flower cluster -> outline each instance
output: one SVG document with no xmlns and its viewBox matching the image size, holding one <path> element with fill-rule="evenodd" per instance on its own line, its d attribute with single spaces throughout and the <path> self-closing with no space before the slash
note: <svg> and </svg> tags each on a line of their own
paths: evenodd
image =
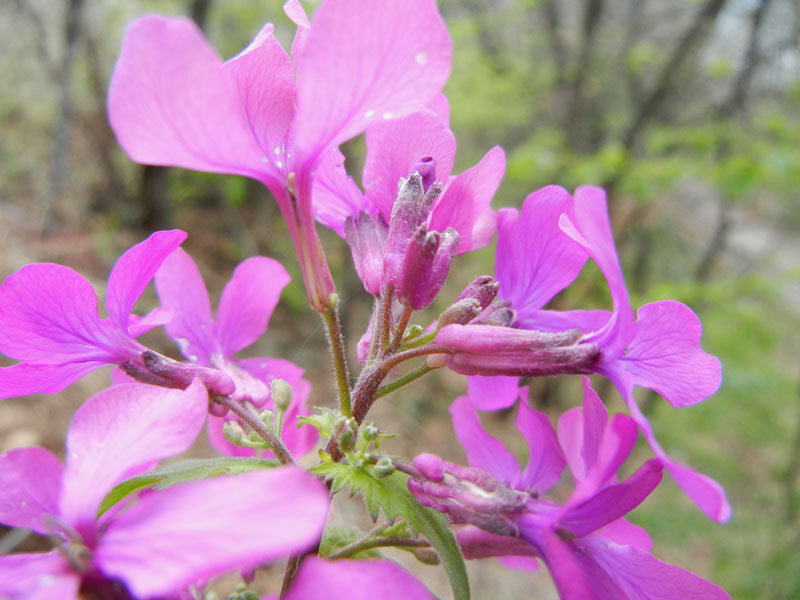
<svg viewBox="0 0 800 600">
<path fill-rule="evenodd" d="M 340 404 L 310 411 L 311 387 L 300 367 L 282 358 L 236 356 L 263 336 L 290 276 L 279 262 L 254 256 L 238 264 L 214 313 L 199 268 L 181 247 L 184 231 L 158 231 L 120 256 L 108 279 L 104 319 L 91 283 L 69 267 L 34 263 L 8 276 L 0 287 L 0 351 L 18 363 L 0 369 L 0 398 L 59 392 L 97 368 L 112 365 L 112 386 L 92 397 L 75 414 L 67 434 L 65 463 L 43 448 L 20 448 L 0 455 L 0 522 L 50 537 L 52 552 L 0 556 L 0 598 L 197 598 L 209 581 L 224 572 L 239 571 L 243 580 L 230 599 L 258 598 L 248 585 L 257 569 L 287 558 L 281 599 L 433 598 L 413 575 L 375 550 L 384 547 L 409 549 L 419 561 L 444 565 L 456 599 L 470 598 L 464 559 L 497 557 L 510 568 L 547 566 L 562 598 L 572 600 L 728 598 L 720 587 L 653 557 L 648 533 L 624 518 L 658 486 L 664 469 L 707 516 L 722 523 L 732 513 L 720 484 L 667 456 L 634 399 L 634 387 L 650 388 L 678 408 L 712 396 L 721 382 L 720 363 L 700 348 L 701 324 L 689 307 L 669 299 L 632 309 L 615 247 L 603 189 L 582 186 L 573 195 L 555 185 L 530 194 L 520 209 L 491 207 L 505 168 L 504 151 L 492 147 L 478 164 L 453 176 L 456 145 L 442 88 L 450 70 L 451 41 L 433 0 L 325 0 L 310 21 L 298 0 L 289 0 L 283 8 L 298 28 L 289 54 L 279 46 L 268 23 L 244 51 L 223 63 L 190 21 L 157 16 L 142 17 L 128 28 L 109 91 L 109 119 L 123 149 L 137 162 L 243 175 L 268 186 L 283 213 L 301 267 L 309 301 L 325 322 Z M 410 464 L 380 447 L 387 434 L 365 418 L 376 400 L 442 367 L 467 376 L 468 393 L 451 404 L 454 431 L 466 451 L 470 467 L 422 453 Z M 317 221 L 338 233 L 350 247 L 357 274 L 374 301 L 374 311 L 358 346 L 361 373 L 350 379 L 334 284 L 315 226 Z M 519 379 L 551 375 L 582 375 L 583 402 L 560 416 L 556 432 L 547 415 L 532 409 Z M 478 276 L 431 321 L 418 313 L 434 304 L 459 254 L 487 246 L 497 234 L 496 274 Z M 588 258 L 604 273 L 612 301 L 611 310 L 549 310 L 544 306 L 577 278 Z M 515 407 L 517 428 L 529 446 L 528 464 L 522 471 L 509 450 L 482 429 L 477 411 Z M 373 520 L 386 519 L 367 533 L 329 522 L 330 495 L 346 487 L 362 496 Z M 339 144 L 365 132 L 367 152 L 361 190 L 347 173 Z M 630 415 L 609 415 L 587 375 L 606 377 L 623 397 Z M 158 464 L 189 449 L 205 424 L 218 458 Z M 183 360 L 164 356 L 137 339 L 159 326 L 175 342 Z M 622 482 L 616 474 L 631 454 L 640 431 L 654 455 Z M 135 304 L 153 281 L 160 305 L 141 318 L 133 313 Z M 568 466 L 575 486 L 565 501 L 550 493 Z"/>
</svg>

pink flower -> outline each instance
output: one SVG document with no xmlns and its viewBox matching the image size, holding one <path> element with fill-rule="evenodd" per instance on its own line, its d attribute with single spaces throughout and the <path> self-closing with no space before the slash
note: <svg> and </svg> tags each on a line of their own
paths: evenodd
<svg viewBox="0 0 800 600">
<path fill-rule="evenodd" d="M 258 340 L 266 331 L 271 316 L 290 277 L 281 264 L 267 257 L 252 257 L 238 265 L 222 293 L 215 320 L 212 316 L 207 289 L 195 263 L 180 247 L 165 260 L 155 277 L 155 285 L 163 307 L 170 310 L 175 316 L 166 326 L 167 333 L 179 346 L 184 356 L 191 362 L 221 370 L 234 381 L 236 388 L 231 397 L 238 402 L 249 401 L 255 406 L 274 409 L 268 385 L 273 378 L 285 379 L 293 389 L 292 403 L 285 414 L 281 437 L 292 454 L 303 455 L 316 443 L 316 430 L 308 424 L 297 429 L 297 417 L 309 414 L 306 404 L 311 385 L 303 378 L 303 370 L 289 361 L 269 358 L 234 359 L 234 354 Z M 212 444 L 223 453 L 240 456 L 254 455 L 254 450 L 231 445 L 222 434 L 223 419 L 210 416 L 209 433 Z"/>
<path fill-rule="evenodd" d="M 326 0 L 317 11 L 311 24 L 297 0 L 288 0 L 284 10 L 298 26 L 290 58 L 276 40 L 268 23 L 244 51 L 223 63 L 190 20 L 150 16 L 137 20 L 128 29 L 110 86 L 108 103 L 111 124 L 123 149 L 137 162 L 248 176 L 263 182 L 276 197 L 296 248 L 312 306 L 323 311 L 328 307 L 334 286 L 314 229 L 311 194 L 315 172 L 328 152 L 363 131 L 373 121 L 401 116 L 423 109 L 441 89 L 450 71 L 451 41 L 433 0 L 376 1 L 365 3 L 358 0 Z"/>
<path fill-rule="evenodd" d="M 637 438 L 637 427 L 631 418 L 617 414 L 610 421 L 601 402 L 584 378 L 584 407 L 566 412 L 560 420 L 557 437 L 545 414 L 530 409 L 522 393 L 516 425 L 529 444 L 529 461 L 522 471 L 513 456 L 502 444 L 483 430 L 472 402 L 464 396 L 451 406 L 456 433 L 473 467 L 461 467 L 429 455 L 422 455 L 413 462 L 423 477 L 409 479 L 409 488 L 421 503 L 445 512 L 454 522 L 471 524 L 457 535 L 467 558 L 501 556 L 513 566 L 532 567 L 530 557 L 540 558 L 547 564 L 561 597 L 567 600 L 651 599 L 696 597 L 722 599 L 729 597 L 721 588 L 684 570 L 659 561 L 649 553 L 650 541 L 645 531 L 625 521 L 622 517 L 642 502 L 661 480 L 660 459 L 651 459 L 624 482 L 617 482 L 616 472 L 628 456 Z M 543 496 L 557 480 L 566 462 L 572 472 L 576 488 L 561 506 Z"/>
<path fill-rule="evenodd" d="M 290 553 L 304 550 L 318 539 L 326 520 L 329 500 L 325 487 L 293 466 L 179 485 L 147 495 L 120 511 L 118 506 L 98 516 L 99 505 L 113 486 L 122 480 L 152 468 L 159 459 L 185 451 L 191 445 L 205 421 L 207 397 L 204 387 L 197 381 L 183 392 L 138 384 L 120 384 L 93 397 L 76 412 L 68 433 L 66 466 L 42 448 L 24 448 L 0 455 L 0 521 L 8 525 L 28 528 L 59 541 L 58 549 L 45 554 L 19 554 L 0 557 L 0 595 L 14 600 L 32 598 L 76 598 L 80 589 L 101 594 L 126 588 L 135 598 L 162 597 L 227 570 L 258 565 Z"/>
<path fill-rule="evenodd" d="M 158 308 L 142 319 L 132 314 L 133 307 L 166 257 L 182 243 L 186 236 L 184 232 L 175 230 L 155 233 L 123 254 L 112 270 L 108 282 L 106 305 L 109 316 L 103 320 L 98 314 L 96 293 L 88 281 L 70 268 L 48 263 L 28 265 L 8 277 L 0 287 L 0 351 L 22 362 L 0 370 L 0 397 L 11 397 L 35 393 L 56 393 L 95 369 L 107 364 L 142 363 L 141 354 L 146 348 L 134 339 L 156 325 L 162 325 L 172 315 L 167 311 Z"/>
<path fill-rule="evenodd" d="M 654 389 L 676 407 L 687 406 L 701 401 L 714 393 L 722 380 L 720 361 L 700 348 L 701 326 L 699 319 L 686 305 L 670 300 L 651 303 L 640 308 L 635 322 L 614 242 L 603 189 L 593 187 L 579 187 L 574 198 L 560 188 L 548 187 L 528 196 L 521 212 L 505 208 L 500 214 L 496 265 L 501 297 L 509 301 L 518 314 L 513 325 L 530 333 L 580 331 L 582 335 L 575 352 L 583 345 L 600 349 L 599 357 L 589 366 L 582 364 L 571 372 L 596 372 L 608 377 L 623 395 L 631 413 L 654 452 L 679 485 L 704 513 L 719 522 L 730 518 L 731 510 L 721 486 L 711 479 L 670 458 L 655 439 L 651 426 L 632 398 L 634 385 Z M 554 311 L 542 309 L 544 305 L 577 277 L 587 257 L 591 257 L 605 275 L 611 293 L 613 311 L 593 310 Z M 470 382 L 470 396 L 483 408 L 500 408 L 514 403 L 515 378 L 497 381 L 480 377 Z M 466 374 L 490 375 L 479 364 Z M 510 376 L 519 372 L 506 371 Z"/>
</svg>

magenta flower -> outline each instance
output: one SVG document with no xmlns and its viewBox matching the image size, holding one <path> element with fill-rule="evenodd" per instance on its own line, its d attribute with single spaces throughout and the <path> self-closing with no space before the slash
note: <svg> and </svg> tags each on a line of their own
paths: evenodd
<svg viewBox="0 0 800 600">
<path fill-rule="evenodd" d="M 506 332 L 505 337 L 538 337 L 572 331 L 583 332 L 576 347 L 567 347 L 570 357 L 580 357 L 597 347 L 601 351 L 590 365 L 574 359 L 558 372 L 599 373 L 609 378 L 623 395 L 631 413 L 654 452 L 679 485 L 704 513 L 718 521 L 726 521 L 732 512 L 723 491 L 717 482 L 669 458 L 655 438 L 650 424 L 638 408 L 633 397 L 633 385 L 647 387 L 661 394 L 675 407 L 687 406 L 701 401 L 715 392 L 722 380 L 719 360 L 700 349 L 701 325 L 696 315 L 685 305 L 671 300 L 656 302 L 641 307 L 635 322 L 614 243 L 603 189 L 591 187 L 578 188 L 574 199 L 562 189 L 549 186 L 527 197 L 520 215 L 514 209 L 504 209 L 500 214 L 496 265 L 501 297 L 509 301 L 518 314 L 513 326 L 531 331 L 527 334 Z M 593 259 L 606 277 L 612 295 L 613 311 L 594 310 L 554 311 L 541 308 L 556 294 L 572 282 L 580 271 L 588 255 Z M 476 378 L 470 380 L 470 397 L 484 409 L 502 408 L 513 403 L 517 378 Z M 497 364 L 504 354 L 495 346 L 491 364 L 461 359 L 469 368 L 459 367 L 458 356 L 447 358 L 451 367 L 468 375 L 489 375 L 487 368 Z M 439 333 L 444 341 L 448 335 L 468 339 L 468 331 L 459 332 L 452 326 Z M 515 370 L 506 370 L 507 375 L 518 374 L 525 361 L 519 361 Z"/>
<path fill-rule="evenodd" d="M 79 591 L 105 597 L 136 598 L 162 597 L 227 570 L 259 565 L 292 552 L 301 551 L 317 541 L 326 520 L 329 500 L 324 487 L 305 473 L 289 467 L 181 485 L 146 495 L 120 511 L 117 507 L 97 517 L 101 501 L 116 483 L 152 467 L 159 459 L 185 451 L 191 445 L 205 421 L 207 396 L 204 387 L 197 381 L 184 391 L 134 384 L 120 384 L 93 397 L 76 412 L 68 433 L 66 466 L 44 448 L 24 448 L 0 455 L 0 521 L 8 525 L 28 528 L 57 540 L 59 548 L 46 554 L 19 554 L 0 557 L 0 595 L 12 600 L 34 598 L 78 598 Z"/>
<path fill-rule="evenodd" d="M 109 119 L 123 149 L 137 162 L 248 176 L 263 182 L 276 197 L 296 248 L 312 306 L 324 312 L 335 289 L 314 229 L 311 198 L 314 173 L 329 151 L 363 131 L 373 121 L 406 115 L 424 108 L 442 88 L 450 69 L 451 41 L 433 0 L 378 1 L 366 3 L 355 0 L 326 0 L 317 11 L 311 25 L 298 0 L 288 0 L 284 10 L 298 26 L 290 58 L 273 36 L 273 25 L 267 24 L 245 50 L 224 64 L 189 20 L 150 16 L 137 20 L 128 29 L 109 89 Z"/>
<path fill-rule="evenodd" d="M 457 535 L 467 558 L 516 555 L 541 558 L 549 568 L 561 597 L 567 600 L 610 599 L 729 598 L 721 588 L 684 570 L 659 561 L 649 553 L 650 541 L 645 531 L 625 521 L 622 517 L 642 502 L 661 480 L 660 459 L 650 459 L 626 481 L 617 483 L 616 472 L 631 451 L 637 436 L 636 424 L 628 416 L 616 415 L 609 421 L 602 403 L 584 378 L 584 408 L 570 410 L 560 419 L 558 440 L 545 414 L 530 410 L 522 394 L 516 425 L 528 442 L 530 453 L 527 467 L 521 471 L 515 459 L 500 442 L 483 431 L 472 403 L 464 396 L 451 406 L 456 432 L 473 467 L 461 467 L 426 454 L 413 461 L 423 478 L 409 480 L 409 487 L 420 502 L 447 513 L 454 522 L 471 524 Z M 562 506 L 542 496 L 558 479 L 566 461 L 575 479 L 575 490 Z"/>
<path fill-rule="evenodd" d="M 108 282 L 106 304 L 109 317 L 103 319 L 98 314 L 97 297 L 91 284 L 83 277 L 68 267 L 46 263 L 28 265 L 8 277 L 0 287 L 0 351 L 21 363 L 0 369 L 0 397 L 11 397 L 35 393 L 57 393 L 100 366 L 130 362 L 140 364 L 142 351 L 146 350 L 135 338 L 155 326 L 162 324 L 171 317 L 168 311 L 157 309 L 142 318 L 132 314 L 133 307 L 166 257 L 182 243 L 186 236 L 184 232 L 175 230 L 155 233 L 123 254 L 112 269 Z"/>
<path fill-rule="evenodd" d="M 311 385 L 303 378 L 303 370 L 289 361 L 267 358 L 234 359 L 234 354 L 253 343 L 265 333 L 271 316 L 290 277 L 281 264 L 267 257 L 252 257 L 239 264 L 222 292 L 215 320 L 212 316 L 207 289 L 195 263 L 187 253 L 179 248 L 165 260 L 154 278 L 161 304 L 175 315 L 166 326 L 167 333 L 179 346 L 184 356 L 191 362 L 220 370 L 232 379 L 237 387 L 230 397 L 239 402 L 248 401 L 257 407 L 274 408 L 270 395 L 269 382 L 277 377 L 286 380 L 293 388 L 293 399 L 285 415 L 281 436 L 291 453 L 301 455 L 309 451 L 316 441 L 316 429 L 307 425 L 297 428 L 297 417 L 309 414 L 306 404 Z M 231 445 L 222 434 L 223 419 L 210 416 L 209 431 L 212 444 L 223 453 L 240 456 L 254 455 L 254 450 Z"/>
<path fill-rule="evenodd" d="M 324 598 L 328 600 L 372 600 L 376 598 L 383 600 L 433 600 L 433 596 L 414 576 L 397 564 L 388 560 L 371 560 L 367 561 L 349 560 L 328 561 L 313 557 L 306 557 L 291 587 L 285 595 L 285 600 L 307 600 Z"/>
</svg>

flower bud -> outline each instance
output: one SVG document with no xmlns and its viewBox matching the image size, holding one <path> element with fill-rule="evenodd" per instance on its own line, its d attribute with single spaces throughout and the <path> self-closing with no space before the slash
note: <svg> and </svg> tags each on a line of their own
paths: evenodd
<svg viewBox="0 0 800 600">
<path fill-rule="evenodd" d="M 465 298 L 459 300 L 442 312 L 437 321 L 437 328 L 442 328 L 451 324 L 466 324 L 480 314 L 482 308 L 478 300 L 474 298 Z"/>
<path fill-rule="evenodd" d="M 499 283 L 490 276 L 485 275 L 477 277 L 464 288 L 457 300 L 462 300 L 468 298 L 474 298 L 479 302 L 481 309 L 485 309 L 496 297 L 499 290 Z"/>
<path fill-rule="evenodd" d="M 398 279 L 408 244 L 418 227 L 419 211 L 424 195 L 420 174 L 414 173 L 407 179 L 401 179 L 398 191 L 398 195 L 393 206 L 386 239 L 383 261 L 383 283 L 387 286 L 396 284 Z"/>
<path fill-rule="evenodd" d="M 382 456 L 375 465 L 374 469 L 376 473 L 379 477 L 384 477 L 390 475 L 395 472 L 396 468 L 390 458 L 386 456 Z"/>
<path fill-rule="evenodd" d="M 281 411 L 286 411 L 291 404 L 293 396 L 293 392 L 289 383 L 282 379 L 277 378 L 270 381 L 270 391 L 275 409 Z"/>
<path fill-rule="evenodd" d="M 223 424 L 222 432 L 226 440 L 235 445 L 241 445 L 246 438 L 246 435 L 243 429 L 239 423 L 235 421 L 228 421 Z"/>
<path fill-rule="evenodd" d="M 348 217 L 344 226 L 345 237 L 350 247 L 357 273 L 365 288 L 371 295 L 377 295 L 380 291 L 380 286 L 383 274 L 383 256 L 387 233 L 387 228 L 381 217 L 374 217 L 363 211 L 356 217 Z"/>
<path fill-rule="evenodd" d="M 356 434 L 354 430 L 356 426 L 355 420 L 351 418 L 345 420 L 337 435 L 337 440 L 340 450 L 345 453 L 352 452 L 356 446 Z"/>
<path fill-rule="evenodd" d="M 408 488 L 420 503 L 445 513 L 456 524 L 473 524 L 486 531 L 500 535 L 512 535 L 516 533 L 516 528 L 510 516 L 524 509 L 528 499 L 528 494 L 510 488 L 504 483 L 485 471 L 472 467 L 458 465 L 445 461 L 436 455 L 424 454 L 414 459 L 414 466 L 421 475 L 408 480 Z"/>
<path fill-rule="evenodd" d="M 420 175 L 422 183 L 423 190 L 427 192 L 436 179 L 436 161 L 430 156 L 423 156 L 417 160 L 415 164 L 411 168 L 409 173 L 412 174 L 416 172 Z"/>
<path fill-rule="evenodd" d="M 368 442 L 372 442 L 378 439 L 380 432 L 378 428 L 370 424 L 366 424 L 361 427 L 360 431 L 361 431 L 364 439 Z"/>
<path fill-rule="evenodd" d="M 415 310 L 426 308 L 433 300 L 441 288 L 449 272 L 450 265 L 457 252 L 460 236 L 454 229 L 449 228 L 443 232 L 428 232 L 425 223 L 417 229 L 405 255 L 396 290 L 397 298 L 406 305 Z"/>
<path fill-rule="evenodd" d="M 516 314 L 514 310 L 510 308 L 511 304 L 508 300 L 499 300 L 495 298 L 490 305 L 485 308 L 482 312 L 471 324 L 478 325 L 476 324 L 506 327 L 510 326 L 514 321 Z"/>
</svg>

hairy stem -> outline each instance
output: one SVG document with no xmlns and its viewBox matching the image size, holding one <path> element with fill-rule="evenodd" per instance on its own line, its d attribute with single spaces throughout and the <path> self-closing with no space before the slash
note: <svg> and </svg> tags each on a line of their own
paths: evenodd
<svg viewBox="0 0 800 600">
<path fill-rule="evenodd" d="M 215 397 L 215 401 L 226 407 L 246 424 L 269 445 L 279 462 L 284 465 L 295 464 L 289 451 L 278 437 L 260 420 L 258 411 L 251 403 L 247 402 L 241 404 L 226 396 Z"/>
<path fill-rule="evenodd" d="M 426 540 L 397 537 L 378 537 L 368 536 L 350 544 L 331 554 L 325 558 L 331 560 L 351 557 L 359 553 L 373 548 L 386 547 L 419 547 L 428 548 L 432 545 Z"/>
<path fill-rule="evenodd" d="M 386 395 L 387 395 L 425 375 L 435 369 L 425 364 L 424 364 L 413 371 L 389 383 L 378 388 L 374 395 L 374 400 Z"/>
<path fill-rule="evenodd" d="M 328 339 L 337 385 L 340 412 L 349 417 L 352 413 L 349 376 L 346 360 L 344 340 L 341 329 L 338 311 L 338 298 L 330 306 L 322 315 L 327 329 Z"/>
<path fill-rule="evenodd" d="M 401 344 L 406 328 L 411 317 L 414 312 L 412 308 L 405 306 L 393 338 L 387 349 L 386 353 L 389 354 L 395 351 Z"/>
</svg>

